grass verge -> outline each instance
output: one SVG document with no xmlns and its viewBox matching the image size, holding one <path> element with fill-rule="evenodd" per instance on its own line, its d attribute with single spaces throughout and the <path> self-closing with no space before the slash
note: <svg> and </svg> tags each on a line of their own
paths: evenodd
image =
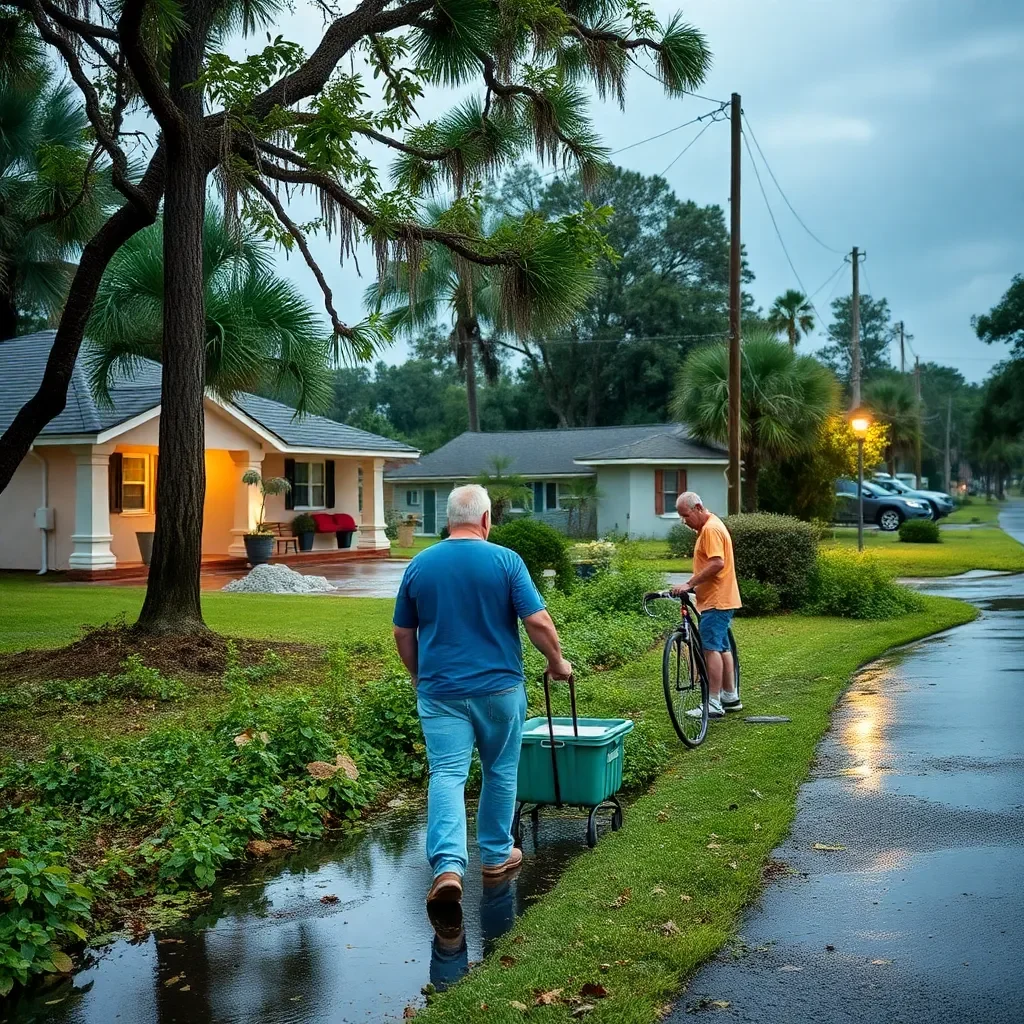
<svg viewBox="0 0 1024 1024">
<path fill-rule="evenodd" d="M 871 530 L 864 533 L 864 550 L 880 559 L 900 577 L 934 577 L 958 574 L 973 569 L 998 570 L 1017 572 L 1024 571 L 1024 547 L 999 528 L 980 527 L 972 530 L 941 530 L 941 544 L 913 544 L 900 541 L 898 534 Z M 821 542 L 821 549 L 834 548 L 856 550 L 856 529 L 836 528 L 834 540 Z"/>
<path fill-rule="evenodd" d="M 743 663 L 743 698 L 749 709 L 793 718 L 786 726 L 756 728 L 734 718 L 714 724 L 706 744 L 696 752 L 677 751 L 669 767 L 628 812 L 623 830 L 604 837 L 595 850 L 576 859 L 550 894 L 530 910 L 480 967 L 454 988 L 437 996 L 418 1018 L 429 1023 L 568 1021 L 581 1002 L 593 1005 L 587 1021 L 650 1024 L 678 994 L 681 981 L 730 937 L 741 911 L 759 892 L 768 855 L 786 834 L 794 814 L 796 791 L 807 773 L 817 741 L 828 726 L 830 710 L 851 674 L 861 665 L 893 647 L 970 620 L 977 612 L 962 602 L 928 597 L 924 611 L 884 623 L 785 616 L 736 623 Z M 655 713 L 661 701 L 660 656 L 656 653 L 601 678 L 600 691 L 632 693 L 632 704 L 647 712 L 654 739 L 670 740 L 666 715 Z M 584 985 L 600 985 L 608 995 L 599 999 L 581 997 Z M 548 1005 L 537 1005 L 538 994 L 559 992 Z"/>
<path fill-rule="evenodd" d="M 958 509 L 939 522 L 949 524 L 970 524 L 974 523 L 991 524 L 997 524 L 1000 511 L 1005 508 L 1005 504 L 994 500 L 990 502 L 983 498 L 973 498 L 971 503 Z"/>
</svg>

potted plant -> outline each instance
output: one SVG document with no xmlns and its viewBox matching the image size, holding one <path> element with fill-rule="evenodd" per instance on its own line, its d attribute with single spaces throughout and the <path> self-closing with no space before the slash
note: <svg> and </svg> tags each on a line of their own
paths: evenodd
<svg viewBox="0 0 1024 1024">
<path fill-rule="evenodd" d="M 290 490 L 290 483 L 283 478 L 277 477 L 264 478 L 258 471 L 251 469 L 243 473 L 242 482 L 249 486 L 258 486 L 262 497 L 260 509 L 255 527 L 244 536 L 244 542 L 249 563 L 253 566 L 269 562 L 274 552 L 275 536 L 265 525 L 265 512 L 267 495 L 282 494 Z"/>
<path fill-rule="evenodd" d="M 409 548 L 413 546 L 414 542 L 414 532 L 419 521 L 415 515 L 408 514 L 399 525 L 398 530 L 398 546 L 405 548 Z"/>
<path fill-rule="evenodd" d="M 316 529 L 316 524 L 312 516 L 307 513 L 301 513 L 293 519 L 291 526 L 292 531 L 297 539 L 299 550 L 303 552 L 307 552 L 312 550 Z"/>
</svg>

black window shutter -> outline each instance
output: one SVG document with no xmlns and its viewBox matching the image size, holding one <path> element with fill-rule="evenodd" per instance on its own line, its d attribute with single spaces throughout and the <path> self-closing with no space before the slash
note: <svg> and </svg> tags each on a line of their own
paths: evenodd
<svg viewBox="0 0 1024 1024">
<path fill-rule="evenodd" d="M 108 478 L 109 488 L 109 512 L 114 513 L 122 513 L 122 477 L 123 457 L 121 453 L 114 452 L 110 455 L 109 460 Z"/>
<path fill-rule="evenodd" d="M 290 510 L 294 509 L 295 465 L 295 460 L 287 458 L 284 461 L 284 476 L 290 486 L 285 493 L 285 509 Z"/>
<path fill-rule="evenodd" d="M 334 509 L 335 505 L 335 460 L 327 460 L 325 464 L 325 504 L 327 509 Z"/>
</svg>

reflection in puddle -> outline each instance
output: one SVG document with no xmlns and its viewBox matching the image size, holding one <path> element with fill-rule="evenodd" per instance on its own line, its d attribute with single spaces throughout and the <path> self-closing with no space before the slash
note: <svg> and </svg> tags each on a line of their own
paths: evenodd
<svg viewBox="0 0 1024 1024">
<path fill-rule="evenodd" d="M 449 922 L 439 935 L 428 919 L 423 900 L 431 878 L 424 852 L 425 812 L 417 808 L 392 814 L 365 833 L 339 842 L 310 845 L 282 864 L 256 866 L 239 885 L 225 884 L 191 925 L 106 948 L 99 960 L 69 981 L 0 1006 L 0 1024 L 253 1024 L 338 1024 L 400 1020 L 407 1005 L 423 1006 L 422 988 L 431 982 L 438 989 L 455 981 L 491 950 L 495 941 L 512 927 L 519 913 L 551 888 L 571 859 L 585 851 L 584 820 L 551 812 L 541 816 L 536 842 L 527 838 L 523 868 L 497 885 L 483 885 L 475 854 L 466 873 L 462 923 Z"/>
<path fill-rule="evenodd" d="M 890 717 L 890 699 L 886 687 L 891 684 L 891 671 L 884 664 L 872 669 L 869 687 L 850 691 L 843 706 L 841 733 L 843 746 L 850 758 L 850 766 L 842 774 L 860 779 L 862 790 L 876 791 L 880 788 L 882 774 L 888 769 L 884 728 Z M 866 676 L 861 676 L 858 682 L 867 683 Z"/>
</svg>

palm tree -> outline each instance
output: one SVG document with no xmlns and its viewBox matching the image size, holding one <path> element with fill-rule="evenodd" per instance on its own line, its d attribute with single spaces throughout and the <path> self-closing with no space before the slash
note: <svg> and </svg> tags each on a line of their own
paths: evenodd
<svg viewBox="0 0 1024 1024">
<path fill-rule="evenodd" d="M 822 423 L 838 405 L 838 386 L 831 372 L 811 356 L 800 356 L 766 329 L 752 331 L 743 341 L 741 423 L 746 505 L 752 511 L 758 508 L 758 475 L 765 464 L 810 451 Z M 682 368 L 669 406 L 673 416 L 688 425 L 695 436 L 701 440 L 724 442 L 728 435 L 728 351 L 726 345 L 714 344 L 694 350 Z"/>
<path fill-rule="evenodd" d="M 206 322 L 206 386 L 226 399 L 240 391 L 269 393 L 286 400 L 300 412 L 324 410 L 332 401 L 331 348 L 319 316 L 291 284 L 274 274 L 273 249 L 245 227 L 227 224 L 220 213 L 207 212 L 203 233 L 203 264 Z M 95 343 L 90 368 L 92 386 L 101 399 L 109 400 L 108 388 L 116 371 L 131 376 L 140 359 L 161 360 L 164 280 L 162 221 L 129 239 L 113 258 L 102 280 L 86 335 Z"/>
<path fill-rule="evenodd" d="M 888 428 L 885 459 L 890 475 L 895 475 L 897 456 L 912 452 L 921 433 L 920 405 L 907 378 L 888 377 L 873 381 L 864 390 L 864 404 L 873 411 L 877 420 Z"/>
<path fill-rule="evenodd" d="M 376 311 L 387 309 L 384 322 L 391 335 L 415 336 L 439 321 L 447 305 L 453 326 L 449 338 L 459 370 L 465 375 L 469 431 L 479 432 L 476 362 L 478 356 L 487 383 L 496 383 L 500 367 L 493 341 L 485 336 L 485 330 L 494 331 L 496 322 L 496 291 L 492 276 L 486 268 L 460 260 L 447 248 L 433 244 L 427 247 L 422 262 L 411 275 L 407 263 L 392 263 L 382 277 L 367 290 L 365 302 Z M 425 210 L 427 222 L 436 226 L 446 212 L 438 203 L 428 203 Z M 473 229 L 478 231 L 483 218 L 477 206 L 471 214 Z"/>
<path fill-rule="evenodd" d="M 61 311 L 80 248 L 98 229 L 116 202 L 105 163 L 92 159 L 93 148 L 86 131 L 88 123 L 73 84 L 54 82 L 54 72 L 42 59 L 38 37 L 12 19 L 5 19 L 5 36 L 0 47 L 0 340 L 43 325 Z"/>
<path fill-rule="evenodd" d="M 532 492 L 525 479 L 520 475 L 506 473 L 512 463 L 512 459 L 506 456 L 493 455 L 489 463 L 489 470 L 479 475 L 474 482 L 485 487 L 491 499 L 492 507 L 492 521 L 496 526 L 502 523 L 508 510 L 517 503 L 521 503 L 524 507 L 528 507 L 532 500 Z"/>
<path fill-rule="evenodd" d="M 776 298 L 769 312 L 767 320 L 769 327 L 777 333 L 784 333 L 788 339 L 791 348 L 795 348 L 801 337 L 809 334 L 816 328 L 810 301 L 799 291 L 789 288 L 784 294 Z"/>
</svg>

